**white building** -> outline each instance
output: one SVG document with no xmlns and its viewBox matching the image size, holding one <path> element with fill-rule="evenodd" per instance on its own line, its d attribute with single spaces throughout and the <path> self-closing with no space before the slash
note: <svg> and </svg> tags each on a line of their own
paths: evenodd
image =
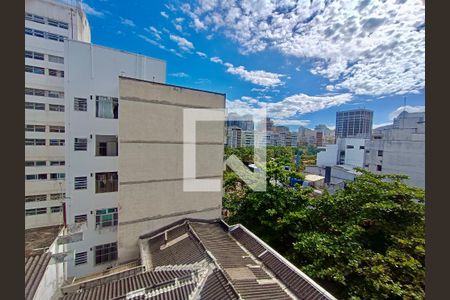
<svg viewBox="0 0 450 300">
<path fill-rule="evenodd" d="M 90 42 L 90 29 L 85 15 L 80 5 L 70 6 L 59 1 L 47 0 L 25 0 L 25 7 L 25 228 L 34 228 L 64 223 L 61 206 L 64 196 L 65 187 L 64 182 L 65 175 L 64 168 L 65 161 L 64 152 L 65 137 L 64 116 L 64 83 L 66 58 L 64 52 L 64 40 L 71 39 Z"/>
<path fill-rule="evenodd" d="M 394 174 L 402 174 L 411 177 L 407 181 L 410 185 L 425 188 L 425 113 L 409 113 L 405 111 L 400 114 L 394 121 L 393 126 L 383 130 L 378 131 L 370 142 L 366 143 L 365 164 L 366 168 L 375 173 Z"/>
<path fill-rule="evenodd" d="M 253 147 L 255 142 L 254 139 L 255 132 L 251 130 L 243 130 L 241 133 L 241 146 L 244 147 Z"/>
<path fill-rule="evenodd" d="M 346 165 L 356 167 L 364 167 L 365 147 L 366 139 L 350 138 L 338 138 L 337 143 L 328 145 L 319 149 L 323 150 L 317 154 L 317 165 L 321 167 L 327 166 L 342 165 Z"/>
<path fill-rule="evenodd" d="M 66 61 L 65 66 L 65 76 L 66 172 L 66 217 L 68 225 L 80 224 L 83 231 L 83 240 L 68 244 L 68 250 L 74 250 L 75 260 L 68 265 L 68 277 L 79 276 L 103 270 L 114 264 L 114 259 L 117 255 L 118 193 L 118 150 L 119 122 L 118 118 L 119 98 L 119 76 L 129 76 L 134 78 L 164 83 L 166 76 L 166 65 L 164 61 L 81 42 L 69 40 L 65 42 Z"/>
</svg>

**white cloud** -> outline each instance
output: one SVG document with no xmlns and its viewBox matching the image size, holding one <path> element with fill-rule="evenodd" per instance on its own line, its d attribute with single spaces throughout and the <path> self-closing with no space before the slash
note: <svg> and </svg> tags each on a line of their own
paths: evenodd
<svg viewBox="0 0 450 300">
<path fill-rule="evenodd" d="M 186 73 L 182 72 L 176 72 L 178 73 L 173 73 L 169 75 L 171 76 L 180 78 L 184 77 L 188 77 L 190 76 Z"/>
<path fill-rule="evenodd" d="M 298 114 L 298 115 L 315 112 L 321 110 L 335 106 L 339 106 L 348 102 L 352 101 L 352 95 L 349 93 L 330 95 L 311 96 L 301 93 L 300 94 L 292 95 L 283 99 L 282 101 L 273 103 L 268 103 L 267 105 L 269 113 L 282 118 L 286 118 L 291 117 Z"/>
<path fill-rule="evenodd" d="M 234 67 L 231 63 L 226 63 L 223 65 L 227 66 L 227 72 L 231 74 L 238 75 L 242 79 L 258 85 L 269 87 L 276 86 L 282 84 L 281 78 L 285 75 L 275 73 L 267 72 L 262 70 L 250 71 L 246 70 L 244 66 Z"/>
<path fill-rule="evenodd" d="M 422 1 L 414 0 L 370 0 L 327 1 L 323 0 L 309 1 L 241 0 L 220 1 L 216 0 L 199 0 L 195 7 L 186 6 L 182 10 L 193 20 L 197 19 L 212 33 L 220 32 L 241 46 L 241 51 L 245 53 L 259 52 L 269 48 L 275 49 L 286 55 L 310 59 L 316 62 L 310 72 L 331 81 L 331 86 L 336 90 L 348 90 L 352 93 L 377 96 L 411 93 L 416 93 L 424 88 L 425 80 L 424 72 L 425 34 L 425 8 Z"/>
<path fill-rule="evenodd" d="M 169 18 L 168 14 L 164 11 L 162 11 L 160 12 L 161 16 L 162 16 L 167 19 L 168 18 Z"/>
<path fill-rule="evenodd" d="M 183 50 L 188 52 L 193 49 L 194 49 L 194 47 L 193 43 L 182 37 L 181 37 L 171 34 L 170 37 L 170 39 L 178 44 L 179 48 Z"/>
<path fill-rule="evenodd" d="M 175 6 L 173 4 L 169 3 L 170 4 L 165 4 L 165 7 L 169 10 L 173 12 L 177 11 L 176 10 Z"/>
<path fill-rule="evenodd" d="M 99 11 L 94 8 L 90 6 L 86 3 L 83 2 L 82 5 L 82 7 L 85 13 L 94 16 L 99 17 L 103 17 L 104 15 L 104 13 L 100 11 Z"/>
<path fill-rule="evenodd" d="M 154 36 L 157 40 L 161 40 L 161 36 L 162 32 L 156 29 L 155 27 L 151 26 L 148 28 L 144 28 L 144 30 L 148 32 Z"/>
<path fill-rule="evenodd" d="M 249 113 L 261 116 L 263 115 L 263 111 L 266 110 L 269 117 L 279 120 L 292 120 L 297 118 L 303 114 L 310 113 L 335 106 L 339 106 L 352 100 L 352 96 L 349 92 L 344 94 L 326 95 L 311 96 L 304 94 L 298 94 L 289 96 L 278 102 L 268 102 L 260 101 L 252 97 L 244 96 L 239 99 L 231 100 L 227 99 L 226 106 L 228 112 L 232 112 L 240 114 L 245 114 Z"/>
<path fill-rule="evenodd" d="M 132 20 L 120 17 L 121 21 L 121 24 L 132 27 L 135 27 L 136 26 L 134 22 Z"/>
<path fill-rule="evenodd" d="M 160 48 L 160 49 L 164 49 L 167 50 L 165 46 L 160 43 L 149 38 L 143 35 L 138 35 L 138 37 L 151 44 Z"/>
<path fill-rule="evenodd" d="M 207 58 L 207 54 L 203 53 L 204 52 L 197 51 L 196 54 L 201 57 L 203 58 Z"/>
<path fill-rule="evenodd" d="M 411 106 L 407 105 L 405 106 L 401 106 L 389 114 L 389 119 L 392 120 L 400 114 L 401 112 L 406 111 L 411 113 L 418 112 L 425 112 L 425 106 Z"/>
<path fill-rule="evenodd" d="M 306 126 L 310 124 L 310 120 L 294 119 L 272 119 L 275 125 L 280 126 L 278 125 L 289 126 Z"/>
<path fill-rule="evenodd" d="M 375 124 L 373 125 L 373 129 L 377 129 L 377 128 L 389 125 L 391 125 L 394 123 L 390 122 L 385 122 L 387 123 Z"/>
<path fill-rule="evenodd" d="M 210 60 L 212 62 L 216 63 L 223 64 L 223 62 L 221 58 L 214 56 L 215 57 L 211 57 Z"/>
</svg>

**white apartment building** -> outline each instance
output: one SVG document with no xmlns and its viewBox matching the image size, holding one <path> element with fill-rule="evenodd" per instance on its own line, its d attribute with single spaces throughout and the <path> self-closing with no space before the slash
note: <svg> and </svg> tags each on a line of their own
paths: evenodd
<svg viewBox="0 0 450 300">
<path fill-rule="evenodd" d="M 366 143 L 365 163 L 365 167 L 371 171 L 376 173 L 391 174 L 401 174 L 409 176 L 407 183 L 413 186 L 425 188 L 425 113 L 409 113 L 404 110 L 398 117 L 394 119 L 393 126 L 386 129 L 377 131 L 372 140 Z"/>
<path fill-rule="evenodd" d="M 65 175 L 64 167 L 65 161 L 64 153 L 65 135 L 64 112 L 65 108 L 64 97 L 64 83 L 66 58 L 64 52 L 64 40 L 71 39 L 90 42 L 90 30 L 88 22 L 80 4 L 73 6 L 54 0 L 25 0 L 25 142 L 25 229 L 54 225 L 63 223 L 63 215 L 61 205 L 64 197 L 65 187 L 64 181 Z"/>
<path fill-rule="evenodd" d="M 365 143 L 369 140 L 364 139 L 352 138 L 338 138 L 337 143 L 328 145 L 319 149 L 323 150 L 317 154 L 317 166 L 323 167 L 328 166 L 342 165 L 346 165 L 354 167 L 364 167 L 365 151 Z"/>
<path fill-rule="evenodd" d="M 118 188 L 119 148 L 118 144 L 119 126 L 119 76 L 125 76 L 162 83 L 166 80 L 166 63 L 160 60 L 72 40 L 64 42 L 66 55 L 65 70 L 65 106 L 66 146 L 65 150 L 66 164 L 66 197 L 65 208 L 68 227 L 79 227 L 83 234 L 83 240 L 67 244 L 68 251 L 73 251 L 75 259 L 68 264 L 68 277 L 76 277 L 104 270 L 112 266 L 117 258 Z"/>
</svg>

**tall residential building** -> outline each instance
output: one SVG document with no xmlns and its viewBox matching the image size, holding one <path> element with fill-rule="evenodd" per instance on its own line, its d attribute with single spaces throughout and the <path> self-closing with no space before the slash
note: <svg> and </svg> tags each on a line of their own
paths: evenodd
<svg viewBox="0 0 450 300">
<path fill-rule="evenodd" d="M 86 17 L 79 2 L 74 6 L 57 1 L 49 0 L 25 0 L 25 7 L 25 173 L 25 229 L 55 225 L 63 223 L 63 216 L 61 204 L 64 199 L 65 186 L 64 182 L 65 176 L 64 166 L 65 162 L 64 146 L 65 142 L 65 122 L 64 83 L 66 58 L 64 52 L 64 41 L 70 39 L 90 42 L 90 28 Z"/>
<path fill-rule="evenodd" d="M 242 146 L 242 132 L 243 130 L 239 127 L 236 126 L 226 127 L 226 141 L 225 146 L 228 147 L 233 148 L 237 148 Z"/>
<path fill-rule="evenodd" d="M 229 127 L 234 126 L 246 131 L 253 131 L 254 129 L 253 115 L 245 115 L 241 116 L 235 113 L 231 113 L 227 116 L 228 120 L 226 122 L 226 127 Z"/>
<path fill-rule="evenodd" d="M 298 142 L 300 145 L 311 144 L 315 144 L 315 138 L 316 140 L 315 131 L 309 128 L 307 128 L 303 126 L 300 126 L 299 125 L 297 139 L 298 137 Z"/>
<path fill-rule="evenodd" d="M 68 235 L 82 232 L 82 240 L 67 244 L 67 251 L 74 253 L 74 259 L 68 263 L 68 277 L 79 277 L 90 273 L 102 271 L 116 263 L 118 258 L 117 233 L 121 210 L 119 206 L 119 187 L 121 180 L 119 169 L 119 154 L 126 151 L 126 143 L 119 147 L 119 113 L 121 106 L 131 102 L 120 99 L 119 76 L 126 76 L 161 83 L 165 83 L 166 73 L 166 63 L 160 60 L 68 39 L 65 43 L 66 60 L 65 65 L 65 106 L 66 146 L 65 150 L 66 164 L 66 198 L 65 207 Z M 173 128 L 175 124 L 169 123 L 166 115 L 136 115 L 142 125 L 145 120 L 153 125 L 137 127 L 135 131 L 145 130 L 164 133 L 163 128 Z M 153 161 L 155 170 L 163 161 L 155 162 L 156 154 L 149 150 L 146 157 L 140 157 L 142 164 L 144 160 Z M 159 94 L 152 97 L 154 102 L 162 101 Z M 136 100 L 136 106 L 145 105 Z M 145 143 L 139 146 L 145 148 Z M 123 135 L 123 140 L 128 137 Z M 177 153 L 172 153 L 175 158 Z"/>
<path fill-rule="evenodd" d="M 373 117 L 373 111 L 365 109 L 357 109 L 353 110 L 343 111 L 336 113 L 336 127 L 335 132 L 336 138 L 360 138 L 369 139 L 371 138 Z"/>
<path fill-rule="evenodd" d="M 377 131 L 372 140 L 366 144 L 365 167 L 371 171 L 376 173 L 393 174 L 402 174 L 410 177 L 407 183 L 414 186 L 425 188 L 425 113 L 409 113 L 405 111 L 401 113 L 398 117 L 394 119 L 393 126 Z"/>
</svg>

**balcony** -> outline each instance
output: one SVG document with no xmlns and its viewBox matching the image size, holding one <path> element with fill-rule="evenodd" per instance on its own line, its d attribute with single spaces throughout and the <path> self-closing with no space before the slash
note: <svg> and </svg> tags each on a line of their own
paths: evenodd
<svg viewBox="0 0 450 300">
<path fill-rule="evenodd" d="M 96 156 L 118 156 L 118 140 L 117 136 L 113 135 L 96 135 Z"/>
</svg>

